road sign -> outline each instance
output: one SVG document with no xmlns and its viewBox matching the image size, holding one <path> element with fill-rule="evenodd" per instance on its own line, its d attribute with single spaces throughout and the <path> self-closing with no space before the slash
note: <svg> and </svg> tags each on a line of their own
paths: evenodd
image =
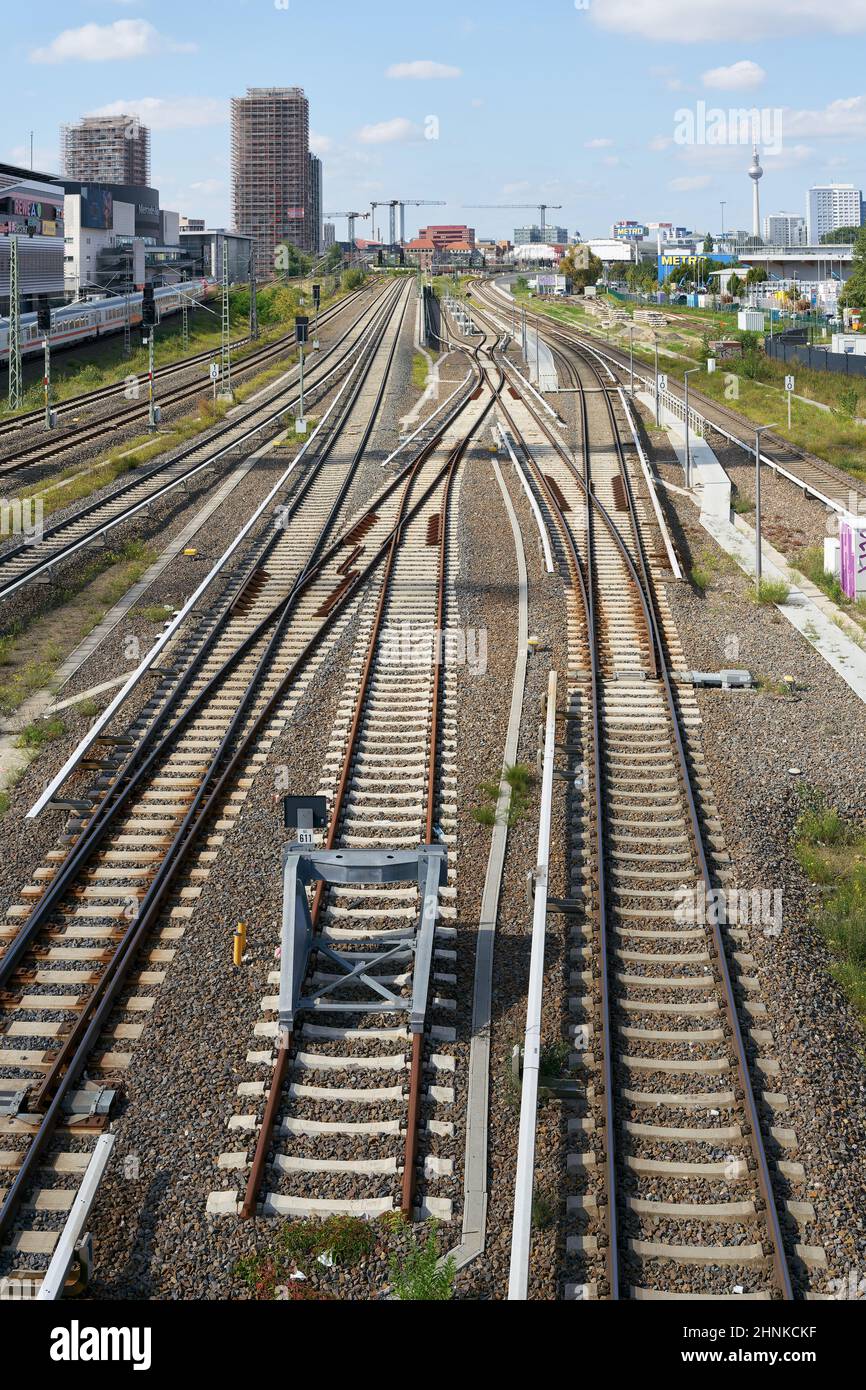
<svg viewBox="0 0 866 1390">
<path fill-rule="evenodd" d="M 219 381 L 220 371 L 219 363 L 213 362 L 210 365 L 209 372 L 210 380 L 214 382 Z"/>
<path fill-rule="evenodd" d="M 793 375 L 787 375 L 785 378 L 785 390 L 788 392 L 793 393 L 795 389 L 795 379 Z"/>
<path fill-rule="evenodd" d="M 658 388 L 660 392 L 666 392 L 668 388 L 668 376 L 665 374 L 659 374 L 658 379 Z"/>
</svg>

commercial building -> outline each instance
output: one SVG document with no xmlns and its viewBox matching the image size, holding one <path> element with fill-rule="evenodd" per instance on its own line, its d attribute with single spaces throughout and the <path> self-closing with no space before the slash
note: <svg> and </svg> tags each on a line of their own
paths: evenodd
<svg viewBox="0 0 866 1390">
<path fill-rule="evenodd" d="M 437 250 L 456 245 L 468 245 L 474 248 L 476 241 L 475 229 L 462 225 L 446 225 L 432 226 L 419 229 L 418 239 L 432 241 Z"/>
<path fill-rule="evenodd" d="M 807 241 L 807 225 L 805 216 L 788 212 L 780 212 L 764 217 L 764 239 L 770 246 L 794 246 L 805 245 Z"/>
<path fill-rule="evenodd" d="M 320 254 L 323 248 L 323 178 L 322 161 L 312 153 L 309 156 L 309 223 L 311 238 L 310 251 L 316 255 Z"/>
<path fill-rule="evenodd" d="M 179 220 L 179 228 L 180 232 L 204 232 L 206 229 L 205 219 L 199 218 L 191 218 L 181 214 Z"/>
<path fill-rule="evenodd" d="M 35 308 L 39 296 L 46 295 L 54 302 L 62 302 L 64 295 L 64 190 L 47 175 L 35 175 L 11 165 L 0 164 L 0 316 L 9 313 L 11 245 L 12 237 L 18 238 L 19 290 L 22 310 L 28 312 Z"/>
<path fill-rule="evenodd" d="M 568 243 L 568 233 L 566 228 L 555 226 L 545 226 L 544 230 L 537 225 L 515 228 L 513 239 L 515 246 L 546 243 L 563 244 Z"/>
<path fill-rule="evenodd" d="M 862 191 L 852 184 L 829 184 L 813 186 L 807 192 L 806 217 L 808 228 L 807 240 L 810 245 L 817 245 L 825 234 L 845 226 L 860 226 L 862 222 Z"/>
<path fill-rule="evenodd" d="M 61 145 L 64 176 L 87 183 L 148 185 L 150 181 L 150 131 L 133 115 L 84 117 L 78 124 L 61 126 Z"/>
<path fill-rule="evenodd" d="M 308 253 L 315 251 L 310 215 L 309 103 L 301 87 L 248 88 L 245 96 L 231 100 L 233 220 L 238 231 L 254 239 L 257 278 L 269 278 L 274 274 L 276 248 L 285 241 Z"/>
</svg>

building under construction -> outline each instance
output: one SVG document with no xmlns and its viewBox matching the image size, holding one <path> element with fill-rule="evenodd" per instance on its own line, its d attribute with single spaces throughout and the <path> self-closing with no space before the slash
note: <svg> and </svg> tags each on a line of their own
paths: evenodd
<svg viewBox="0 0 866 1390">
<path fill-rule="evenodd" d="M 317 242 L 311 216 L 309 137 L 309 104 L 302 88 L 248 88 L 246 96 L 231 99 L 233 221 L 238 231 L 253 238 L 256 250 L 256 271 L 258 279 L 272 278 L 275 267 L 275 247 L 287 241 L 306 253 L 315 252 Z"/>
<path fill-rule="evenodd" d="M 150 130 L 139 122 L 137 116 L 127 115 L 84 117 L 78 124 L 61 127 L 61 144 L 65 177 L 87 183 L 148 186 L 150 182 Z"/>
</svg>

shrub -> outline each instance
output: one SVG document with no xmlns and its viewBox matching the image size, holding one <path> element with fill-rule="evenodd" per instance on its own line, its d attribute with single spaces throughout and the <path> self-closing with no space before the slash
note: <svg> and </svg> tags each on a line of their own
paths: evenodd
<svg viewBox="0 0 866 1390">
<path fill-rule="evenodd" d="M 452 1299 L 456 1268 L 451 1256 L 440 1265 L 437 1233 L 434 1225 L 425 1243 L 412 1246 L 403 1258 L 395 1257 L 390 1264 L 390 1279 L 397 1298 L 403 1301 L 446 1301 Z"/>
</svg>

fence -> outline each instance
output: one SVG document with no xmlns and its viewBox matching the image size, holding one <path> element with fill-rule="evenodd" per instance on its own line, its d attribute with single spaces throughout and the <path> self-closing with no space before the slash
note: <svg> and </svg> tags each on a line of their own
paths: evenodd
<svg viewBox="0 0 866 1390">
<path fill-rule="evenodd" d="M 765 350 L 767 355 L 786 364 L 797 363 L 815 370 L 860 377 L 866 376 L 866 355 L 858 355 L 846 353 L 834 353 L 826 349 L 793 343 L 782 338 L 767 338 L 765 340 Z"/>
</svg>

